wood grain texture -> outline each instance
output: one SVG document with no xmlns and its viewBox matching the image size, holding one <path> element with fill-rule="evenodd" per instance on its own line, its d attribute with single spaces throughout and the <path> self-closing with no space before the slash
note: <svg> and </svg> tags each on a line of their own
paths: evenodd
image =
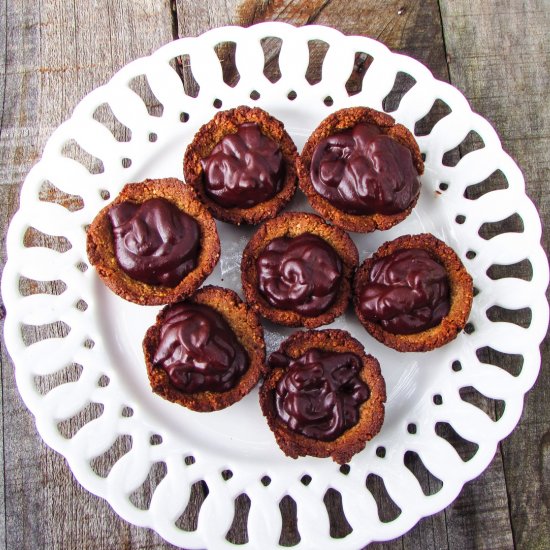
<svg viewBox="0 0 550 550">
<path fill-rule="evenodd" d="M 550 68 L 550 12 L 548 3 L 543 0 L 511 1 L 500 3 L 497 9 L 482 0 L 471 0 L 467 2 L 441 1 L 441 12 L 452 83 L 464 91 L 473 108 L 493 123 L 501 137 L 504 149 L 517 161 L 525 176 L 527 193 L 535 202 L 543 220 L 548 220 L 550 210 L 548 184 L 550 178 L 548 122 L 550 118 L 548 91 Z M 550 352 L 547 338 L 542 347 L 542 369 L 535 387 L 527 396 L 522 420 L 514 432 L 500 445 L 510 512 L 513 541 L 517 548 L 550 548 L 550 408 Z M 543 237 L 543 245 L 548 251 L 548 232 Z"/>
<path fill-rule="evenodd" d="M 19 184 L 41 153 L 46 139 L 85 94 L 108 79 L 114 71 L 135 58 L 147 54 L 176 36 L 194 36 L 219 25 L 234 24 L 248 25 L 265 20 L 287 21 L 296 24 L 325 23 L 346 33 L 377 37 L 393 50 L 408 54 L 427 65 L 439 79 L 449 80 L 464 92 L 476 110 L 492 122 L 503 139 L 503 144 L 524 170 L 528 191 L 539 207 L 544 221 L 549 219 L 547 184 L 549 174 L 547 129 L 550 113 L 546 96 L 550 61 L 548 35 L 550 10 L 543 0 L 508 0 L 495 6 L 481 0 L 386 0 L 326 0 L 196 1 L 118 0 L 75 3 L 71 0 L 42 0 L 37 7 L 33 2 L 9 0 L 0 6 L 0 59 L 0 100 L 3 106 L 0 127 L 0 174 L 1 226 L 4 241 L 8 221 L 17 208 Z M 174 548 L 150 530 L 132 527 L 117 517 L 106 503 L 77 486 L 63 458 L 45 447 L 36 432 L 33 421 L 16 390 L 13 370 L 1 341 L 3 424 L 3 483 L 0 487 L 0 544 L 7 548 L 96 548 L 161 549 Z M 489 468 L 477 479 L 467 484 L 455 503 L 442 512 L 425 519 L 402 538 L 372 547 L 393 549 L 542 548 L 550 548 L 550 371 L 548 342 L 543 348 L 543 371 L 534 390 L 528 395 L 523 421 L 501 446 Z M 297 540 L 294 505 L 286 500 L 281 506 L 284 522 L 281 543 L 290 544 Z M 188 528 L 196 523 L 196 513 L 206 492 L 200 483 L 192 492 L 192 502 L 177 525 Z M 229 537 L 236 543 L 246 541 L 244 526 L 248 503 L 242 498 Z M 338 496 L 331 493 L 325 501 L 334 518 L 334 534 L 345 535 L 346 525 L 338 515 Z M 144 505 L 163 473 L 161 467 L 153 473 L 135 499 L 136 505 Z M 428 491 L 435 483 L 412 456 L 407 463 Z M 468 398 L 494 418 L 498 418 L 499 406 L 474 394 Z M 314 78 L 324 56 L 322 45 L 314 45 L 311 73 Z M 135 84 L 153 112 L 161 108 L 142 83 Z M 368 70 L 368 59 L 357 57 L 355 86 L 359 86 L 362 71 Z M 186 86 L 194 86 L 184 64 L 180 70 Z M 94 465 L 100 472 L 107 468 L 106 458 Z M 0 261 L 4 266 L 6 249 L 3 245 Z M 117 129 L 121 138 L 128 138 L 124 129 Z M 62 429 L 75 429 L 76 420 Z M 230 50 L 218 54 L 231 56 Z M 464 147 L 455 157 L 468 151 Z"/>
<path fill-rule="evenodd" d="M 1 75 L 3 106 L 0 133 L 0 183 L 3 243 L 8 220 L 18 207 L 18 189 L 25 175 L 37 160 L 50 133 L 66 119 L 83 96 L 109 79 L 116 70 L 137 57 L 148 54 L 173 38 L 169 3 L 156 1 L 106 1 L 74 3 L 70 1 L 23 2 L 13 1 L 2 3 L 2 24 L 6 22 L 6 32 L 1 34 L 8 47 L 2 49 Z M 36 431 L 32 417 L 22 402 L 15 385 L 13 366 L 8 362 L 2 341 L 2 393 L 5 427 L 3 431 L 4 491 L 2 520 L 6 521 L 5 529 L 1 529 L 5 548 L 31 549 L 114 548 L 171 548 L 156 533 L 131 526 L 119 518 L 104 501 L 84 491 L 75 481 L 65 461 L 42 443 Z M 2 247 L 1 266 L 5 264 L 5 246 Z"/>
</svg>

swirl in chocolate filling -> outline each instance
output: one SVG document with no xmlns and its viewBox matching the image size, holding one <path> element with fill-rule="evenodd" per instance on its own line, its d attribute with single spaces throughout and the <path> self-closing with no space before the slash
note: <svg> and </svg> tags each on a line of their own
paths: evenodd
<svg viewBox="0 0 550 550">
<path fill-rule="evenodd" d="M 126 201 L 112 206 L 108 212 L 113 234 L 116 260 L 123 271 L 133 279 L 147 284 L 176 287 L 186 275 L 196 267 L 200 244 L 200 230 L 196 221 L 164 198 L 152 198 L 141 204 Z"/>
<path fill-rule="evenodd" d="M 360 406 L 369 398 L 370 392 L 368 386 L 359 376 L 363 365 L 360 357 L 352 353 L 344 353 L 314 349 L 310 349 L 294 361 L 281 352 L 272 353 L 268 363 L 273 368 L 282 367 L 286 369 L 276 386 L 275 397 L 275 405 L 278 416 L 290 429 L 303 435 L 321 441 L 332 441 L 357 424 L 360 416 Z"/>
<path fill-rule="evenodd" d="M 418 196 L 420 187 L 419 178 L 409 149 L 381 131 L 378 126 L 367 123 L 359 123 L 354 127 L 332 135 L 321 141 L 315 149 L 312 159 L 310 171 L 312 183 L 316 191 L 334 206 L 347 213 L 357 215 L 369 215 L 377 213 L 388 215 L 398 213 L 407 209 Z"/>
<path fill-rule="evenodd" d="M 153 364 L 166 372 L 173 386 L 184 393 L 193 393 L 205 391 L 218 392 L 228 391 L 236 385 L 249 366 L 248 355 L 230 327 L 220 314 L 208 306 L 196 304 L 181 303 L 171 307 L 162 321 L 158 346 L 153 359 Z"/>
<path fill-rule="evenodd" d="M 310 233 L 305 233 L 295 237 L 282 237 L 274 239 L 269 243 L 257 258 L 256 263 L 258 287 L 265 299 L 274 307 L 285 310 L 290 310 L 309 317 L 320 315 L 330 307 L 337 296 L 342 276 L 342 260 L 329 244 L 319 237 Z"/>
<path fill-rule="evenodd" d="M 279 146 L 275 141 L 261 133 L 259 126 L 255 123 L 244 123 L 238 127 L 237 132 L 225 136 L 214 148 L 209 156 L 201 161 L 204 172 L 204 184 L 207 195 L 215 202 L 226 208 L 250 208 L 273 197 L 282 189 L 286 171 L 283 156 Z"/>
<path fill-rule="evenodd" d="M 403 249 L 381 258 L 374 263 L 369 274 L 368 281 L 358 292 L 359 309 L 366 319 L 378 323 L 387 331 L 396 334 L 414 334 L 438 325 L 450 309 L 450 295 L 448 278 L 445 268 L 431 257 L 424 249 Z"/>
</svg>

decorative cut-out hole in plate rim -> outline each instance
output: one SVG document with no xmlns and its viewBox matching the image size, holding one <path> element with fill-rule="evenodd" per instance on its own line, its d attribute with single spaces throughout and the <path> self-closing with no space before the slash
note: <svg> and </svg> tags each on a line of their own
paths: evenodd
<svg viewBox="0 0 550 550">
<path fill-rule="evenodd" d="M 296 505 L 300 541 L 296 548 L 358 548 L 373 540 L 387 540 L 403 534 L 422 517 L 438 512 L 452 502 L 465 482 L 480 474 L 492 459 L 499 441 L 510 433 L 521 416 L 524 393 L 533 385 L 540 367 L 539 345 L 548 326 L 548 308 L 544 295 L 548 282 L 548 263 L 540 245 L 541 227 L 536 209 L 525 194 L 521 171 L 503 150 L 492 126 L 471 110 L 463 95 L 447 83 L 437 81 L 423 65 L 368 38 L 343 35 L 333 29 L 317 26 L 297 28 L 281 23 L 265 23 L 245 29 L 236 27 L 217 28 L 198 37 L 177 40 L 121 69 L 107 84 L 93 91 L 76 107 L 71 118 L 53 133 L 38 164 L 30 172 L 21 191 L 21 208 L 12 220 L 7 239 L 8 260 L 1 283 L 6 310 L 5 340 L 16 367 L 17 385 L 46 443 L 65 456 L 78 481 L 91 492 L 107 499 L 116 512 L 132 523 L 153 528 L 169 542 L 188 548 L 230 548 L 226 537 L 232 525 L 236 498 L 245 493 L 250 500 L 247 548 L 278 547 L 282 523 L 279 503 L 288 495 Z M 220 101 L 224 109 L 243 104 L 258 105 L 282 120 L 300 150 L 309 134 L 326 115 L 342 107 L 364 105 L 381 110 L 399 72 L 415 80 L 391 115 L 411 131 L 439 99 L 451 111 L 417 140 L 427 160 L 420 199 L 410 218 L 389 231 L 353 236 L 363 260 L 382 243 L 404 233 L 431 232 L 451 245 L 466 263 L 478 290 L 470 319 L 473 331 L 462 333 L 446 347 L 423 354 L 400 354 L 371 339 L 349 311 L 332 325 L 349 330 L 380 362 L 389 389 L 385 423 L 379 435 L 343 470 L 329 459 L 289 459 L 280 452 L 261 414 L 256 391 L 226 410 L 207 414 L 193 413 L 151 393 L 143 364 L 141 341 L 159 308 L 136 306 L 113 295 L 86 266 L 85 229 L 105 203 L 104 196 L 115 197 L 125 183 L 146 178 L 182 177 L 182 154 L 198 128 L 215 114 Z M 222 259 L 207 282 L 241 291 L 239 265 L 242 250 L 255 229 L 218 223 L 222 244 Z M 330 488 L 339 493 L 349 532 L 344 538 L 332 538 L 324 496 Z M 188 505 L 192 487 L 203 480 L 208 488 L 194 531 L 184 531 L 176 524 Z M 442 487 L 428 496 L 403 459 L 407 452 L 415 453 Z M 154 488 L 147 509 L 136 507 L 130 498 L 144 483 L 154 465 L 164 463 L 166 474 Z M 323 60 L 321 80 L 312 85 L 306 79 L 310 40 L 323 40 L 329 47 Z M 227 85 L 215 48 L 221 42 L 234 42 L 238 83 Z M 461 388 L 473 388 L 488 399 L 505 403 L 497 422 L 460 395 Z M 62 193 L 80 197 L 84 207 L 74 210 L 39 199 L 44 182 L 51 182 Z M 106 103 L 118 121 L 132 132 L 129 141 L 118 141 L 108 127 L 92 117 L 98 107 Z M 274 83 L 264 75 L 264 39 L 280 39 L 279 77 Z M 485 312 L 495 306 L 513 311 L 530 308 L 531 322 L 527 327 L 489 319 Z M 470 201 L 464 196 L 466 188 L 485 180 L 499 169 L 508 185 Z M 494 280 L 487 275 L 492 265 L 511 265 L 526 261 L 532 266 L 530 280 L 509 277 Z M 445 153 L 457 148 L 471 131 L 477 134 L 485 146 L 462 156 L 451 167 L 442 163 Z M 151 116 L 141 97 L 128 85 L 142 75 L 162 109 L 161 116 Z M 360 91 L 350 96 L 346 87 L 352 73 L 357 51 L 373 58 L 362 78 Z M 90 171 L 77 160 L 61 154 L 70 140 L 103 165 L 103 172 Z M 58 294 L 21 291 L 20 280 L 62 281 L 67 288 Z M 199 89 L 195 97 L 187 94 L 172 61 L 185 57 Z M 478 233 L 482 224 L 499 222 L 515 215 L 523 227 L 483 238 Z M 398 516 L 388 522 L 379 513 L 380 491 L 369 491 L 366 479 L 378 479 Z M 269 353 L 292 331 L 266 324 L 266 341 Z M 478 448 L 466 461 L 447 440 L 454 435 Z M 99 477 L 91 466 L 103 455 L 118 457 L 106 477 Z M 523 357 L 521 370 L 514 376 L 498 364 L 506 356 Z M 60 371 L 66 377 L 45 394 L 36 381 Z M 59 432 L 58 425 L 77 416 L 82 427 L 68 439 Z M 42 240 L 34 246 L 24 246 L 24 237 L 31 226 Z M 66 239 L 72 247 L 52 250 L 48 236 Z M 479 359 L 476 350 L 492 347 L 499 359 Z M 129 452 L 113 452 L 121 437 L 129 438 Z M 290 209 L 310 209 L 299 192 Z M 21 336 L 24 327 L 37 327 L 31 339 Z M 91 419 L 79 413 L 90 407 L 99 413 Z M 71 365 L 79 365 L 79 376 L 66 375 Z M 52 337 L 59 326 L 65 327 L 61 337 Z"/>
</svg>

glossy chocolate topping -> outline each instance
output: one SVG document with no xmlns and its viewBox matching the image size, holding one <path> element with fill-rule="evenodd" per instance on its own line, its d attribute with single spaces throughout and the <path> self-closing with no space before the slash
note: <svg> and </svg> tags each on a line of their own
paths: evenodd
<svg viewBox="0 0 550 550">
<path fill-rule="evenodd" d="M 267 245 L 256 260 L 257 280 L 260 292 L 271 305 L 280 309 L 293 311 L 306 316 L 317 316 L 327 310 L 332 304 L 338 292 L 342 274 L 342 263 L 340 257 L 326 241 L 310 233 L 305 233 L 296 237 L 282 237 L 274 239 Z"/>
<path fill-rule="evenodd" d="M 256 123 L 245 123 L 239 126 L 236 133 L 227 135 L 215 147 L 209 157 L 200 161 L 204 171 L 204 184 L 207 195 L 213 200 L 225 208 L 250 208 L 273 197 L 282 189 L 286 171 L 282 153 L 278 144 L 270 138 L 262 134 L 259 127 Z"/>
<path fill-rule="evenodd" d="M 362 368 L 362 360 L 353 353 L 328 352 L 317 349 L 310 349 L 294 361 L 281 352 L 272 353 L 268 365 L 274 368 L 283 367 L 287 369 L 276 385 L 275 404 L 278 415 L 290 429 L 307 437 L 322 441 L 332 441 L 358 423 L 360 405 L 367 400 L 370 394 L 368 386 L 361 379 L 359 374 Z"/>
<path fill-rule="evenodd" d="M 310 173 L 312 182 L 316 191 L 334 206 L 349 214 L 364 215 L 377 213 L 386 214 L 394 214 L 406 210 L 418 196 L 420 187 L 419 179 L 410 150 L 382 132 L 377 126 L 367 123 L 359 123 L 354 127 L 326 138 L 317 145 L 312 158 Z"/>
<path fill-rule="evenodd" d="M 122 270 L 133 279 L 149 284 L 175 287 L 191 271 L 196 267 L 200 244 L 200 230 L 196 221 L 164 198 L 153 198 L 141 204 L 126 201 L 111 207 L 108 212 L 113 232 L 116 259 Z"/>
<path fill-rule="evenodd" d="M 173 386 L 185 393 L 193 393 L 205 391 L 222 392 L 233 388 L 248 368 L 249 364 L 248 356 L 232 330 L 220 314 L 208 306 L 196 304 L 181 303 L 172 307 L 161 325 L 159 344 L 153 359 L 154 365 L 165 370 Z"/>
<path fill-rule="evenodd" d="M 423 331 L 438 324 L 450 310 L 450 297 L 448 277 L 444 267 L 432 258 L 424 249 L 404 249 L 377 260 L 370 271 L 369 280 L 359 291 L 359 309 L 368 320 L 378 323 L 387 331 L 396 334 L 411 334 Z"/>
</svg>

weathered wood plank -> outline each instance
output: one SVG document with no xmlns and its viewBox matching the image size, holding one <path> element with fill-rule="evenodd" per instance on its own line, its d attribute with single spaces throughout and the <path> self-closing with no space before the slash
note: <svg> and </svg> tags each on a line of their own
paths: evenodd
<svg viewBox="0 0 550 550">
<path fill-rule="evenodd" d="M 192 36 L 197 36 L 210 29 L 231 24 L 234 16 L 238 8 L 238 0 L 230 0 L 222 5 L 216 0 L 206 0 L 198 3 L 192 0 L 175 0 L 177 20 L 177 28 L 179 37 Z"/>
<path fill-rule="evenodd" d="M 33 2 L 7 2 L 2 5 L 2 21 L 7 21 L 7 32 L 2 34 L 7 41 L 6 57 L 2 59 L 2 93 L 5 98 L 0 131 L 0 183 L 0 198 L 2 205 L 3 233 L 18 204 L 18 189 L 23 178 L 38 158 L 48 136 L 69 114 L 84 95 L 110 78 L 115 71 L 134 58 L 148 54 L 172 39 L 172 16 L 168 1 L 112 2 L 78 3 L 52 0 L 40 3 L 40 11 Z M 5 507 L 6 527 L 2 530 L 6 548 L 171 548 L 154 532 L 130 526 L 116 515 L 105 502 L 84 491 L 74 480 L 64 460 L 44 445 L 37 434 L 32 417 L 24 406 L 15 387 L 14 372 L 2 344 L 2 380 L 4 419 L 4 459 Z M 2 248 L 1 266 L 5 261 L 5 248 Z"/>
<path fill-rule="evenodd" d="M 6 517 L 5 500 L 6 502 L 4 473 L 5 468 L 4 461 L 3 445 L 4 433 L 4 416 L 6 409 L 5 405 L 4 390 L 0 383 L 0 398 L 2 405 L 2 412 L 0 420 L 0 430 L 2 434 L 0 441 L 0 472 L 3 472 L 0 476 L 0 547 L 7 548 L 6 537 Z M 6 4 L 0 5 L 0 28 L 2 29 L 0 49 L 0 105 L 2 105 L 2 111 L 0 114 L 0 130 L 1 132 L 5 93 L 7 37 L 7 15 Z M 2 228 L 6 228 L 9 223 L 10 217 L 7 209 L 0 209 L 0 222 Z M 0 361 L 2 366 L 7 364 L 2 361 L 2 356 L 4 345 L 3 339 L 0 339 Z M 0 304 L 0 325 L 5 314 L 4 305 Z M 6 230 L 2 229 L 3 233 Z"/>
<path fill-rule="evenodd" d="M 3 548 L 7 548 L 7 531 L 6 518 L 7 520 L 6 505 L 7 495 L 5 474 L 6 466 L 4 457 L 5 421 L 11 411 L 10 402 L 6 394 L 7 390 L 2 382 L 0 389 L 0 395 L 2 406 L 2 413 L 0 416 L 0 426 L 2 437 L 0 441 L 0 545 Z M 14 213 L 15 209 L 6 199 L 16 197 L 18 192 L 18 188 L 8 189 L 4 186 L 0 186 L 0 198 L 6 206 L 0 209 L 0 228 L 7 228 L 10 220 Z M 8 362 L 3 337 L 0 340 L 0 363 L 2 370 L 11 368 Z M 5 314 L 4 304 L 0 304 L 0 329 L 3 335 L 3 326 Z M 5 257 L 4 248 L 5 239 L 3 238 L 2 249 L 0 263 L 0 270 L 3 270 Z"/>
<path fill-rule="evenodd" d="M 496 6 L 480 0 L 472 0 L 466 3 L 443 0 L 440 5 L 449 61 L 451 81 L 465 93 L 474 108 L 493 123 L 502 139 L 503 146 L 519 164 L 525 175 L 527 192 L 535 201 L 544 220 L 548 220 L 550 209 L 550 196 L 547 191 L 550 170 L 548 161 L 550 106 L 547 100 L 550 69 L 550 11 L 545 0 L 509 1 Z M 534 389 L 527 395 L 523 417 L 519 426 L 501 445 L 501 450 L 510 510 L 513 540 L 517 548 L 550 548 L 549 454 L 550 426 L 550 351 L 547 339 L 542 348 L 542 370 Z M 542 241 L 548 251 L 548 233 Z"/>
<path fill-rule="evenodd" d="M 513 543 L 510 522 L 508 514 L 508 503 L 505 484 L 503 478 L 503 470 L 502 459 L 498 451 L 495 457 L 487 469 L 479 477 L 465 485 L 458 499 L 445 511 L 446 517 L 448 548 L 465 550 L 490 549 L 508 550 L 513 547 Z"/>
</svg>

